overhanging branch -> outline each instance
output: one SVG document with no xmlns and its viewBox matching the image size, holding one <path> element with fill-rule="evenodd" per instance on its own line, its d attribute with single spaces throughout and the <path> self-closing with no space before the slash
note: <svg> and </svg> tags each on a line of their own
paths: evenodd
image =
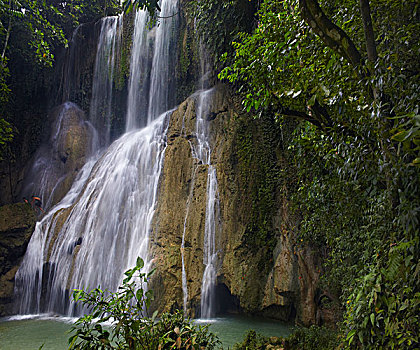
<svg viewBox="0 0 420 350">
<path fill-rule="evenodd" d="M 325 44 L 348 60 L 355 67 L 359 66 L 362 62 L 362 57 L 350 37 L 339 27 L 332 22 L 324 13 L 316 0 L 299 0 L 299 5 L 304 19 L 316 34 L 323 40 Z"/>
</svg>

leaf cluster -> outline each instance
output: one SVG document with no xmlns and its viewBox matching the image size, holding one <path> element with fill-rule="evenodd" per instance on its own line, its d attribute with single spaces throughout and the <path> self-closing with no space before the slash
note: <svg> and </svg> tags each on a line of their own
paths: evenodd
<svg viewBox="0 0 420 350">
<path fill-rule="evenodd" d="M 215 349 L 219 342 L 214 334 L 208 332 L 208 326 L 194 326 L 179 310 L 172 314 L 164 313 L 158 319 L 156 310 L 150 318 L 147 312 L 153 299 L 153 292 L 147 288 L 147 281 L 153 275 L 154 270 L 148 273 L 141 272 L 145 264 L 142 259 L 138 257 L 136 266 L 125 272 L 125 277 L 117 292 L 102 291 L 99 287 L 89 292 L 82 290 L 75 290 L 73 296 L 74 302 L 80 302 L 90 309 L 90 313 L 82 317 L 77 321 L 72 329 L 74 334 L 69 338 L 69 349 L 150 349 L 199 349 L 203 348 L 210 349 Z"/>
<path fill-rule="evenodd" d="M 418 286 L 418 281 L 420 269 L 420 264 L 413 250 L 418 249 L 418 237 L 413 241 L 405 242 L 403 241 L 393 245 L 384 257 L 378 257 L 375 265 L 371 266 L 371 271 L 362 278 L 358 278 L 356 287 L 347 300 L 347 310 L 345 321 L 347 334 L 345 340 L 348 348 L 383 349 L 413 349 L 418 348 L 420 341 L 418 330 L 420 323 L 420 292 Z"/>
</svg>

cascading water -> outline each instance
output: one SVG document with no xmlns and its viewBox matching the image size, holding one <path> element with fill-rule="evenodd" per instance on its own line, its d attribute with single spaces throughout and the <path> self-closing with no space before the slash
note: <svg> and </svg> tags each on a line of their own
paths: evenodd
<svg viewBox="0 0 420 350">
<path fill-rule="evenodd" d="M 44 209 L 48 210 L 57 202 L 56 193 L 62 190 L 63 182 L 68 181 L 68 175 L 75 170 L 70 168 L 67 161 L 68 153 L 66 149 L 70 143 L 68 138 L 81 133 L 90 135 L 88 141 L 79 139 L 72 143 L 90 143 L 84 146 L 83 156 L 87 158 L 109 143 L 110 135 L 111 109 L 113 80 L 116 58 L 121 41 L 122 25 L 122 16 L 106 17 L 101 20 L 101 30 L 98 42 L 97 54 L 95 62 L 92 96 L 90 108 L 89 123 L 84 120 L 83 112 L 73 103 L 67 102 L 63 104 L 53 124 L 50 139 L 37 152 L 21 192 L 22 197 L 34 194 L 41 198 L 44 204 Z M 64 92 L 68 98 L 71 90 L 75 87 L 70 76 L 76 69 L 74 62 L 69 62 L 66 71 Z M 79 43 L 76 39 L 78 35 L 80 26 L 74 32 L 72 41 L 69 50 L 69 59 L 74 59 L 76 48 Z M 82 166 L 82 163 L 74 167 Z M 59 199 L 63 197 L 58 195 Z"/>
<path fill-rule="evenodd" d="M 135 23 L 133 37 L 133 44 L 130 62 L 131 72 L 129 79 L 129 89 L 127 105 L 126 131 L 130 131 L 136 128 L 147 124 L 147 114 L 149 78 L 150 72 L 149 47 L 152 41 L 148 36 L 149 32 L 145 29 L 148 24 L 149 17 L 146 11 L 137 11 L 135 17 Z"/>
<path fill-rule="evenodd" d="M 207 319 L 215 316 L 215 295 L 216 277 L 218 258 L 218 254 L 216 250 L 216 235 L 220 225 L 220 216 L 218 196 L 218 187 L 217 182 L 216 169 L 211 163 L 211 151 L 209 137 L 209 124 L 207 118 L 210 111 L 213 89 L 200 92 L 198 99 L 196 129 L 197 145 L 194 149 L 195 156 L 204 164 L 208 165 L 207 189 L 206 194 L 206 210 L 204 239 L 203 262 L 205 267 L 203 275 L 201 293 L 201 318 Z"/>
<path fill-rule="evenodd" d="M 134 265 L 137 257 L 142 257 L 146 262 L 150 261 L 148 254 L 149 236 L 155 207 L 158 186 L 166 144 L 166 133 L 170 111 L 162 114 L 162 108 L 168 108 L 169 95 L 174 95 L 165 79 L 168 71 L 158 67 L 168 67 L 176 52 L 167 52 L 160 47 L 170 47 L 174 41 L 172 30 L 176 23 L 176 18 L 168 18 L 156 28 L 153 61 L 151 71 L 152 79 L 149 90 L 149 109 L 147 116 L 148 126 L 141 130 L 128 132 L 110 146 L 97 161 L 88 162 L 69 194 L 38 223 L 20 268 L 16 276 L 16 292 L 20 301 L 19 313 L 37 313 L 46 311 L 72 315 L 80 313 L 69 301 L 69 291 L 75 288 L 93 288 L 99 285 L 104 289 L 116 290 L 122 279 L 124 270 Z M 169 17 L 174 14 L 173 10 L 177 8 L 177 0 L 163 0 L 161 17 Z M 136 118 L 141 116 L 140 109 L 146 107 L 137 104 L 137 109 L 130 111 L 130 117 Z M 102 74 L 108 74 L 113 64 L 112 59 Z M 143 26 L 143 22 L 136 19 L 136 26 Z M 102 30 L 112 27 L 109 23 L 102 26 Z M 130 67 L 131 75 L 137 67 Z M 136 89 L 136 84 L 130 84 L 130 88 Z M 144 37 L 145 33 L 140 33 L 138 37 Z M 155 108 L 150 108 L 151 104 L 157 104 Z M 133 46 L 140 44 L 134 41 Z M 138 124 L 133 122 L 132 127 Z"/>
<path fill-rule="evenodd" d="M 181 248 L 182 276 L 182 283 L 184 311 L 187 307 L 188 297 L 188 291 L 186 271 L 184 259 L 185 238 L 185 234 L 189 211 L 189 205 L 193 195 L 195 182 L 196 173 L 200 165 L 206 165 L 208 169 L 206 196 L 206 207 L 203 259 L 203 263 L 205 267 L 203 275 L 201 291 L 201 318 L 210 318 L 215 316 L 215 297 L 216 275 L 218 264 L 218 255 L 216 249 L 216 237 L 217 233 L 220 228 L 220 217 L 216 169 L 211 163 L 211 155 L 209 123 L 207 119 L 210 112 L 214 90 L 211 89 L 202 91 L 197 94 L 196 123 L 196 142 L 190 142 L 192 156 L 197 160 L 196 165 L 192 171 L 192 181 L 187 203 L 186 215 L 184 221 L 184 227 Z"/>
<path fill-rule="evenodd" d="M 122 34 L 123 15 L 118 16 L 108 17 L 101 19 L 101 32 L 98 43 L 97 55 L 96 56 L 92 92 L 92 97 L 90 105 L 90 112 L 89 119 L 98 132 L 100 139 L 98 140 L 97 149 L 109 145 L 110 137 L 111 118 L 112 110 L 112 101 L 114 74 L 116 59 L 121 44 Z"/>
<path fill-rule="evenodd" d="M 69 154 L 66 149 L 66 145 L 73 142 L 81 144 L 78 151 L 80 156 L 87 156 L 92 153 L 97 136 L 96 131 L 90 123 L 84 120 L 83 113 L 75 104 L 67 102 L 58 107 L 55 113 L 55 119 L 52 125 L 50 137 L 38 150 L 35 155 L 20 194 L 22 197 L 34 194 L 43 199 L 43 206 L 45 210 L 49 210 L 55 203 L 62 198 L 66 191 L 62 195 L 61 193 L 66 183 L 74 168 L 83 165 L 83 159 L 74 159 L 68 160 Z"/>
<path fill-rule="evenodd" d="M 174 88 L 175 64 L 176 50 L 176 41 L 173 40 L 173 36 L 176 31 L 178 24 L 178 0 L 161 1 L 161 12 L 160 17 L 165 18 L 159 25 L 156 32 L 155 44 L 150 81 L 150 94 L 148 108 L 148 123 L 162 113 L 166 111 L 175 104 L 174 93 L 170 93 Z"/>
<path fill-rule="evenodd" d="M 105 289 L 116 290 L 121 280 L 122 272 L 135 265 L 136 257 L 140 256 L 147 261 L 147 254 L 151 222 L 153 215 L 157 189 L 165 147 L 165 134 L 167 121 L 163 115 L 145 129 L 127 134 L 112 144 L 102 157 L 95 165 L 82 193 L 72 208 L 58 235 L 54 235 L 61 217 L 51 214 L 38 223 L 26 255 L 17 275 L 18 286 L 24 289 L 20 313 L 51 311 L 73 315 L 73 304 L 68 305 L 67 294 L 69 289 L 100 286 Z M 45 310 L 41 304 L 42 282 L 48 280 L 48 292 L 45 298 Z M 42 266 L 46 259 L 49 263 L 49 275 L 43 276 Z M 38 269 L 38 278 L 33 278 L 35 265 Z M 32 285 L 33 291 L 25 290 Z"/>
</svg>

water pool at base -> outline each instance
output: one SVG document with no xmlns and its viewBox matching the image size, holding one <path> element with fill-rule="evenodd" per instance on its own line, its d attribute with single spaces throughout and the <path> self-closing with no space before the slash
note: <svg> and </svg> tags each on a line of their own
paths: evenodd
<svg viewBox="0 0 420 350">
<path fill-rule="evenodd" d="M 70 335 L 68 333 L 75 318 L 52 317 L 50 316 L 41 315 L 39 316 L 22 316 L 0 319 L 0 350 L 38 350 L 42 344 L 42 350 L 64 350 L 68 348 L 67 341 Z M 227 349 L 237 342 L 242 340 L 244 335 L 248 330 L 253 329 L 262 334 L 268 336 L 286 336 L 291 332 L 292 325 L 270 320 L 259 318 L 239 316 L 230 316 L 207 320 L 196 320 L 196 324 L 210 324 L 210 330 L 217 334 L 222 343 L 224 349 Z"/>
</svg>

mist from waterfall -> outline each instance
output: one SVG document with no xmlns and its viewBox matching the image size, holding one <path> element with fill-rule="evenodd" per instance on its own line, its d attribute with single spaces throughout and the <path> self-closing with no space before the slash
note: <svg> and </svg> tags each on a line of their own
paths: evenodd
<svg viewBox="0 0 420 350">
<path fill-rule="evenodd" d="M 16 275 L 15 291 L 19 302 L 18 313 L 30 313 L 51 312 L 70 315 L 80 314 L 81 310 L 70 303 L 71 291 L 76 288 L 90 289 L 99 286 L 103 289 L 116 290 L 122 280 L 124 271 L 134 265 L 138 256 L 142 257 L 148 267 L 150 259 L 148 251 L 151 226 L 156 204 L 158 186 L 166 145 L 166 134 L 169 116 L 170 97 L 175 95 L 168 80 L 168 69 L 162 69 L 173 63 L 176 52 L 164 49 L 174 44 L 173 36 L 177 21 L 175 17 L 163 20 L 151 35 L 137 12 L 135 22 L 137 33 L 133 37 L 133 56 L 141 37 L 154 36 L 155 40 L 150 82 L 148 90 L 148 107 L 136 102 L 132 102 L 136 107 L 128 105 L 126 126 L 128 130 L 140 125 L 142 116 L 147 108 L 147 126 L 140 130 L 131 130 L 114 142 L 100 155 L 96 153 L 80 172 L 68 195 L 37 224 L 21 266 Z M 116 41 L 109 39 L 118 35 L 118 17 L 111 17 L 103 20 L 101 34 L 105 39 L 99 42 L 98 55 L 107 50 L 108 63 L 95 74 L 95 79 L 102 77 L 106 87 L 112 86 L 114 60 L 110 57 L 115 50 Z M 108 136 L 109 126 L 106 117 L 110 107 L 108 90 L 100 88 L 98 94 L 102 91 L 104 96 L 98 96 L 97 101 L 105 101 L 92 123 Z M 135 64 L 130 67 L 129 95 L 133 97 L 140 92 L 133 79 L 142 79 L 142 75 L 134 71 L 143 69 Z M 172 15 L 179 5 L 177 0 L 163 0 L 161 17 Z M 93 114 L 96 107 L 90 110 Z"/>
</svg>

